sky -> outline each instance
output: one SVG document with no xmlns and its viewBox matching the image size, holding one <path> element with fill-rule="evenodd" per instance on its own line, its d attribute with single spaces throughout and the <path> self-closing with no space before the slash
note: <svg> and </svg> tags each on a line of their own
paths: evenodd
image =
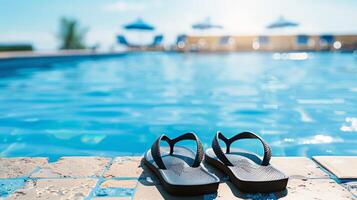
<svg viewBox="0 0 357 200">
<path fill-rule="evenodd" d="M 221 30 L 213 31 L 209 34 L 267 34 L 272 33 L 264 27 L 281 16 L 300 24 L 299 27 L 289 30 L 279 30 L 285 33 L 327 34 L 331 33 L 340 34 L 357 34 L 357 0 L 243 0 L 0 0 L 0 43 L 32 43 L 37 50 L 55 50 L 59 45 L 56 35 L 58 31 L 60 17 L 70 17 L 79 20 L 82 26 L 88 28 L 86 39 L 88 45 L 100 44 L 102 49 L 106 49 L 115 44 L 115 35 L 119 33 L 130 36 L 134 34 L 122 29 L 122 25 L 129 23 L 140 17 L 157 28 L 152 34 L 161 33 L 165 35 L 165 44 L 173 43 L 177 34 L 201 34 L 190 28 L 192 24 L 203 20 L 209 17 L 212 22 L 224 26 Z"/>
</svg>

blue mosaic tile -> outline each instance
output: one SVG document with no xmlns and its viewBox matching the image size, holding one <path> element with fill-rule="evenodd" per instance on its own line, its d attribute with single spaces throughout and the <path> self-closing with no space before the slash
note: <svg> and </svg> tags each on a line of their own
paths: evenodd
<svg viewBox="0 0 357 200">
<path fill-rule="evenodd" d="M 132 188 L 100 188 L 95 192 L 95 196 L 100 197 L 106 196 L 117 197 L 125 197 L 132 196 L 134 192 L 134 189 Z"/>
<path fill-rule="evenodd" d="M 0 180 L 0 197 L 5 197 L 14 192 L 18 189 L 23 188 L 23 187 L 25 183 L 24 179 L 4 179 Z"/>
</svg>

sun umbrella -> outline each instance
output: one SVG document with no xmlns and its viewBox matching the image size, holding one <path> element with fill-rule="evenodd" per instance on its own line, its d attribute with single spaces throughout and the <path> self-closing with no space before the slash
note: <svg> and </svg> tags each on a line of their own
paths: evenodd
<svg viewBox="0 0 357 200">
<path fill-rule="evenodd" d="M 155 27 L 145 22 L 140 18 L 137 19 L 137 20 L 133 22 L 123 26 L 125 29 L 130 30 L 135 30 L 150 31 L 155 30 Z"/>
<path fill-rule="evenodd" d="M 135 41 L 135 45 L 144 45 L 149 41 L 149 37 L 151 40 L 151 34 L 149 34 L 147 33 L 155 30 L 155 28 L 154 26 L 149 24 L 146 22 L 141 18 L 138 18 L 133 22 L 122 26 L 123 28 L 129 31 L 134 31 L 127 35 L 129 37 L 129 41 L 130 40 L 134 39 Z"/>
<path fill-rule="evenodd" d="M 223 28 L 223 26 L 211 23 L 210 19 L 208 18 L 202 22 L 196 23 L 192 25 L 192 28 L 195 29 L 204 30 L 217 28 L 219 29 Z"/>
<path fill-rule="evenodd" d="M 271 29 L 282 28 L 291 27 L 295 27 L 299 25 L 298 23 L 286 20 L 284 17 L 280 16 L 277 20 L 267 26 L 266 28 Z"/>
</svg>

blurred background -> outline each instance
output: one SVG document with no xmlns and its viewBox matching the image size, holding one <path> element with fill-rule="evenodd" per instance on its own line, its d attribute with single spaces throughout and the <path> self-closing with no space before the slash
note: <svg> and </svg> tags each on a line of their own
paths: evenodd
<svg viewBox="0 0 357 200">
<path fill-rule="evenodd" d="M 236 0 L 228 0 L 218 1 L 214 0 L 174 1 L 152 0 L 148 1 L 138 0 L 91 0 L 84 2 L 80 0 L 68 1 L 54 0 L 50 3 L 46 1 L 1 0 L 1 23 L 0 30 L 1 34 L 0 43 L 4 44 L 14 44 L 18 43 L 31 45 L 35 50 L 52 50 L 61 48 L 61 38 L 66 25 L 63 18 L 76 23 L 75 28 L 86 47 L 90 48 L 94 47 L 103 50 L 111 50 L 118 45 L 117 36 L 123 34 L 134 43 L 150 43 L 153 35 L 164 35 L 163 45 L 169 49 L 177 40 L 177 36 L 182 35 L 248 36 L 271 35 L 354 35 L 357 31 L 355 24 L 357 2 L 350 0 L 335 1 L 331 0 L 318 0 L 314 1 L 302 0 L 292 0 L 288 1 L 274 0 L 268 2 L 261 0 L 244 1 Z M 134 23 L 139 19 L 151 26 L 152 30 L 135 31 L 124 27 L 130 23 Z M 332 39 L 326 36 L 325 40 Z M 301 42 L 307 39 L 301 38 Z"/>
</svg>

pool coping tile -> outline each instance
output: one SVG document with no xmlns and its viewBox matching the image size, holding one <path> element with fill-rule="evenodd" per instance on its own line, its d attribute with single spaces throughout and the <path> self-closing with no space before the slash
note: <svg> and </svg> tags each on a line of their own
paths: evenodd
<svg viewBox="0 0 357 200">
<path fill-rule="evenodd" d="M 5 158 L 1 158 L 0 156 L 0 166 L 1 164 L 0 171 L 0 178 L 4 179 L 5 178 L 25 178 L 31 175 L 36 169 L 45 165 L 48 163 L 48 159 L 43 157 L 21 157 Z"/>
<path fill-rule="evenodd" d="M 110 162 L 111 158 L 101 157 L 96 157 L 75 156 L 71 157 L 61 157 L 58 161 L 41 166 L 39 170 L 30 176 L 32 178 L 62 178 L 66 177 L 79 178 L 94 177 L 98 177 L 102 175 L 102 173 L 105 169 L 106 165 Z"/>
<path fill-rule="evenodd" d="M 143 171 L 141 167 L 141 161 L 142 157 L 136 156 L 125 156 L 121 157 L 116 157 L 109 168 L 103 175 L 104 178 L 122 177 L 126 177 L 137 178 L 141 175 Z"/>
<path fill-rule="evenodd" d="M 325 172 L 314 162 L 310 159 L 306 157 L 272 157 L 270 163 L 273 166 L 280 170 L 291 178 L 297 179 L 318 178 L 329 178 L 329 175 Z"/>
<path fill-rule="evenodd" d="M 313 156 L 313 159 L 323 167 L 334 175 L 339 179 L 357 179 L 357 156 Z"/>
<path fill-rule="evenodd" d="M 7 199 L 10 200 L 43 199 L 43 200 L 48 199 L 83 199 L 87 197 L 95 186 L 98 180 L 90 178 L 81 179 L 71 178 L 60 178 L 56 179 L 39 179 L 35 180 L 31 179 L 27 180 L 24 187 L 16 191 L 8 196 Z"/>
</svg>

